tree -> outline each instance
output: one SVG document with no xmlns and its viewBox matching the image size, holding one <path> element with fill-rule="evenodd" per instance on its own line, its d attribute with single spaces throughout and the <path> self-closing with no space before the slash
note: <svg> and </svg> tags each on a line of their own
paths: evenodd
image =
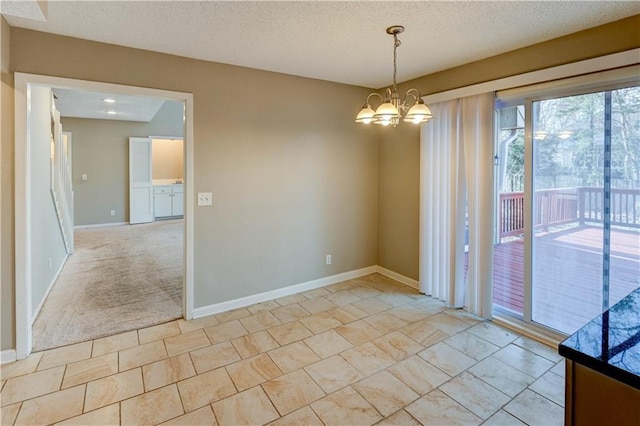
<svg viewBox="0 0 640 426">
<path fill-rule="evenodd" d="M 564 176 L 570 176 L 569 168 L 565 160 L 565 154 L 567 141 L 566 136 L 571 137 L 574 133 L 572 129 L 572 118 L 576 110 L 575 105 L 566 98 L 557 98 L 555 99 L 545 100 L 534 103 L 533 114 L 533 136 L 535 183 L 536 189 L 546 189 L 566 185 L 566 179 L 559 179 Z"/>
<path fill-rule="evenodd" d="M 518 131 L 518 133 L 513 141 L 508 145 L 507 154 L 506 175 L 508 176 L 507 183 L 509 192 L 518 191 L 523 191 L 524 171 L 524 135 L 522 131 Z"/>
<path fill-rule="evenodd" d="M 612 171 L 613 177 L 627 181 L 632 188 L 640 188 L 640 87 L 632 87 L 612 91 Z"/>
</svg>

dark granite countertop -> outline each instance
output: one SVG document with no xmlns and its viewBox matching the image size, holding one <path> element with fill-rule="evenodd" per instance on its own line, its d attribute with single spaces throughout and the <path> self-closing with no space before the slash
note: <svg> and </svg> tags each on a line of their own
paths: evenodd
<svg viewBox="0 0 640 426">
<path fill-rule="evenodd" d="M 608 310 L 591 321 L 560 344 L 559 352 L 562 356 L 631 386 L 640 390 L 640 288 L 638 288 Z"/>
</svg>

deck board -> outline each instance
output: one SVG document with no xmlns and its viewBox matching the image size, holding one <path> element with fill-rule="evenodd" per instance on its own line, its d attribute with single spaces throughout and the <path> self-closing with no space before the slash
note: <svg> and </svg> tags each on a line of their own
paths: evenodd
<svg viewBox="0 0 640 426">
<path fill-rule="evenodd" d="M 552 232 L 536 236 L 534 260 L 534 285 L 532 307 L 532 320 L 566 333 L 571 333 L 602 312 L 602 250 L 603 232 L 600 226 L 582 226 L 557 232 Z M 494 248 L 494 260 L 493 303 L 522 314 L 524 303 L 524 244 L 522 239 L 497 245 Z M 629 231 L 614 229 L 611 233 L 611 257 L 610 292 L 612 305 L 632 291 L 640 286 L 640 234 L 637 230 Z"/>
</svg>

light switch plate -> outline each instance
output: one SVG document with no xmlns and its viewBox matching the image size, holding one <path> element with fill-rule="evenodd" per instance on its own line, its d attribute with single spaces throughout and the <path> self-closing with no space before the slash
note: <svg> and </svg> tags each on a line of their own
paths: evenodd
<svg viewBox="0 0 640 426">
<path fill-rule="evenodd" d="M 211 206 L 212 204 L 212 193 L 210 192 L 199 192 L 197 195 L 197 205 L 200 206 Z"/>
</svg>

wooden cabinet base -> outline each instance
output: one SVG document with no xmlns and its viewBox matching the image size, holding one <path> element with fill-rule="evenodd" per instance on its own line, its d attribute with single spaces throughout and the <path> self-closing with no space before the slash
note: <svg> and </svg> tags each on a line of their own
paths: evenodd
<svg viewBox="0 0 640 426">
<path fill-rule="evenodd" d="M 635 426 L 640 425 L 640 390 L 606 376 L 580 364 L 566 359 L 565 416 L 565 425 L 583 426 L 598 425 Z"/>
</svg>

